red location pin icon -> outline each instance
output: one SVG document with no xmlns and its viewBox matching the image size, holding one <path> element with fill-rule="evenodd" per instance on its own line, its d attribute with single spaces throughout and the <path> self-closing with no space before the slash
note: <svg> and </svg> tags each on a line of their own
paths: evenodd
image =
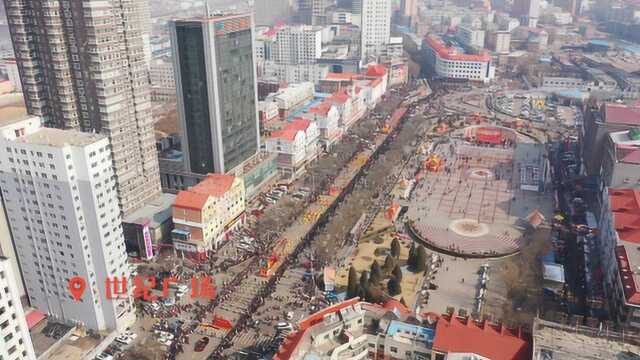
<svg viewBox="0 0 640 360">
<path fill-rule="evenodd" d="M 86 283 L 84 279 L 82 277 L 78 276 L 74 276 L 69 279 L 68 287 L 71 294 L 75 300 L 76 301 L 80 301 L 81 298 L 86 288 Z"/>
</svg>

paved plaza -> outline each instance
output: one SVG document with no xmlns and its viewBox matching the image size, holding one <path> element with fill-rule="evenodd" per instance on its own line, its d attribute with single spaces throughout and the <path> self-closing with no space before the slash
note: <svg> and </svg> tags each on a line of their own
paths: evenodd
<svg viewBox="0 0 640 360">
<path fill-rule="evenodd" d="M 522 222 L 533 211 L 537 209 L 546 215 L 550 214 L 549 199 L 544 193 L 520 190 L 520 164 L 514 160 L 514 148 L 510 146 L 481 147 L 458 139 L 452 139 L 451 142 L 443 143 L 435 147 L 435 152 L 444 162 L 443 168 L 436 172 L 426 171 L 422 180 L 417 185 L 408 204 L 407 218 L 412 222 L 415 233 L 434 247 L 456 253 L 494 255 L 508 254 L 516 252 L 525 245 Z"/>
</svg>

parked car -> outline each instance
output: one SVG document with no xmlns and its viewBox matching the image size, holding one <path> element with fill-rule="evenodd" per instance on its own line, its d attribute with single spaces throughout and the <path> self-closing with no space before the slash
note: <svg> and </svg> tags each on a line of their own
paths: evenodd
<svg viewBox="0 0 640 360">
<path fill-rule="evenodd" d="M 132 343 L 134 339 L 126 335 L 123 334 L 115 338 L 115 341 L 123 344 L 128 345 Z"/>
<path fill-rule="evenodd" d="M 97 355 L 95 359 L 98 360 L 113 360 L 114 358 L 113 356 L 105 353 L 100 353 L 102 354 Z"/>
<path fill-rule="evenodd" d="M 209 338 L 207 337 L 203 337 L 196 342 L 194 349 L 195 352 L 201 352 L 205 349 L 209 342 Z"/>
</svg>

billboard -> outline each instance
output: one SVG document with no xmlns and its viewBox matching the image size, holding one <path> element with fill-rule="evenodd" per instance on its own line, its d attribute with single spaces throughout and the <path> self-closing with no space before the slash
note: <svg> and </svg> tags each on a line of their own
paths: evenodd
<svg viewBox="0 0 640 360">
<path fill-rule="evenodd" d="M 153 246 L 150 232 L 149 227 L 149 222 L 148 222 L 143 225 L 142 230 L 143 237 L 144 241 L 145 257 L 145 259 L 149 259 L 153 258 L 154 253 L 153 252 Z"/>
</svg>

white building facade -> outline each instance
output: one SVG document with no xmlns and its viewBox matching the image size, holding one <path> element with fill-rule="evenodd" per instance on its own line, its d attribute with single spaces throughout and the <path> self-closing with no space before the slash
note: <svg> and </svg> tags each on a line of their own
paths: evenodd
<svg viewBox="0 0 640 360">
<path fill-rule="evenodd" d="M 123 329 L 136 320 L 131 297 L 127 293 L 116 299 L 109 299 L 105 286 L 106 280 L 115 277 L 129 278 L 129 270 L 122 231 L 116 184 L 109 141 L 105 136 L 68 130 L 43 128 L 13 140 L 0 139 L 0 180 L 7 216 L 16 246 L 16 250 L 31 305 L 54 319 L 69 323 L 80 323 L 93 330 L 110 330 Z M 69 293 L 68 280 L 75 275 L 83 278 L 87 285 L 80 301 L 75 301 Z"/>
<path fill-rule="evenodd" d="M 440 40 L 427 36 L 425 39 L 425 49 L 427 52 L 427 61 L 437 76 L 452 79 L 463 79 L 487 83 L 491 81 L 495 76 L 495 70 L 490 56 L 486 54 L 465 54 L 461 53 L 456 49 L 444 45 Z"/>
<path fill-rule="evenodd" d="M 391 9 L 391 0 L 362 0 L 361 40 L 361 50 L 363 59 L 372 56 L 377 56 L 386 49 L 390 36 L 392 10 Z"/>
<path fill-rule="evenodd" d="M 285 26 L 277 30 L 275 42 L 273 48 L 272 58 L 276 63 L 285 64 L 315 64 L 317 60 L 322 54 L 322 28 L 313 26 L 303 25 L 293 25 L 289 26 Z"/>
<path fill-rule="evenodd" d="M 456 37 L 462 44 L 471 47 L 484 48 L 485 42 L 485 30 L 475 28 L 467 24 L 458 26 Z"/>
<path fill-rule="evenodd" d="M 277 158 L 278 169 L 284 177 L 294 178 L 303 173 L 307 164 L 318 156 L 318 145 L 320 134 L 317 124 L 310 120 L 298 118 L 286 125 L 284 129 L 273 133 L 266 143 L 267 151 L 276 154 Z"/>
<path fill-rule="evenodd" d="M 274 78 L 281 82 L 285 82 L 288 84 L 296 84 L 306 82 L 316 83 L 325 78 L 329 71 L 328 67 L 316 63 L 308 64 L 286 64 L 269 61 L 264 63 L 263 70 L 263 76 L 266 78 Z"/>
<path fill-rule="evenodd" d="M 162 58 L 160 59 L 155 59 L 151 62 L 150 69 L 151 95 L 151 100 L 159 103 L 172 102 L 176 102 L 176 87 L 173 63 L 167 59 Z"/>
<path fill-rule="evenodd" d="M 20 271 L 17 269 L 13 269 L 10 259 L 0 256 L 0 289 L 4 289 L 0 294 L 0 358 L 4 360 L 35 360 L 36 358 L 24 312 L 21 304 L 18 286 L 14 280 L 16 277 L 15 272 Z"/>
</svg>

